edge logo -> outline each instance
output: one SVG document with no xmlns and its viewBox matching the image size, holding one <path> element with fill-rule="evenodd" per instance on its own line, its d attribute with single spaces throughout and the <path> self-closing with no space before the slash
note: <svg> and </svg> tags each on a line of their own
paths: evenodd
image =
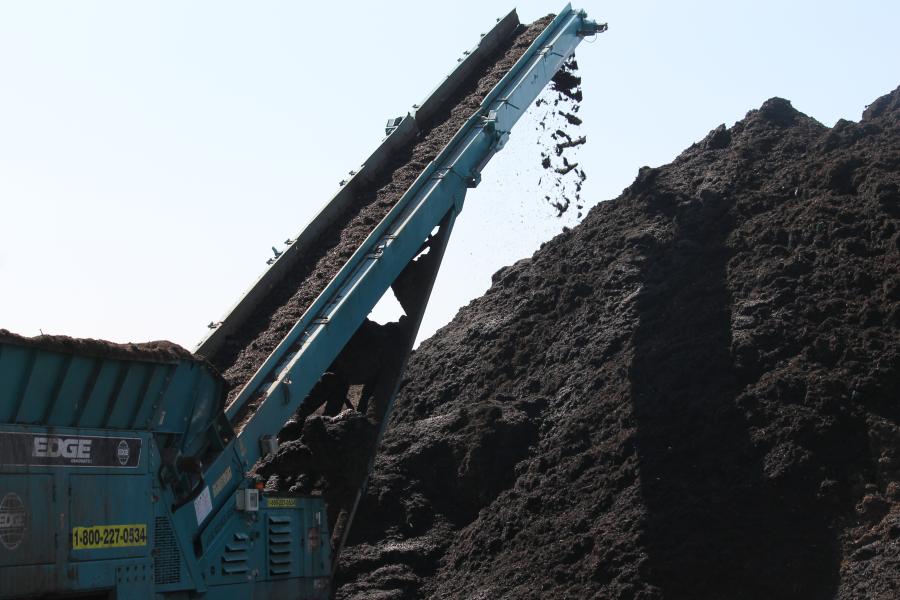
<svg viewBox="0 0 900 600">
<path fill-rule="evenodd" d="M 34 441 L 33 457 L 42 458 L 56 458 L 60 457 L 68 459 L 74 464 L 83 464 L 91 462 L 91 446 L 92 440 L 81 438 L 74 438 L 68 439 L 64 438 L 35 436 Z"/>
<path fill-rule="evenodd" d="M 26 508 L 20 497 L 15 493 L 9 492 L 0 501 L 0 544 L 8 550 L 14 550 L 20 545 L 24 538 L 27 527 L 28 516 Z"/>
<path fill-rule="evenodd" d="M 117 447 L 116 453 L 117 459 L 120 465 L 124 466 L 128 463 L 130 456 L 130 449 L 128 444 L 126 440 L 121 440 Z"/>
<path fill-rule="evenodd" d="M 22 433 L 0 431 L 0 472 L 7 466 L 34 466 L 58 468 L 90 468 L 107 467 L 119 469 L 139 469 L 143 439 L 138 437 L 110 436 L 91 436 L 59 431 L 35 432 Z M 0 474 L 0 483 L 4 480 Z"/>
</svg>

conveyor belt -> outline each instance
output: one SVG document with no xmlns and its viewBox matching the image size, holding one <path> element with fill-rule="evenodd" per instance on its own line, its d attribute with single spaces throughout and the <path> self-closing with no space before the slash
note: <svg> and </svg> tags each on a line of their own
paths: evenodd
<svg viewBox="0 0 900 600">
<path fill-rule="evenodd" d="M 379 173 L 368 174 L 367 181 L 353 189 L 352 199 L 317 237 L 281 280 L 256 300 L 256 306 L 215 343 L 204 342 L 198 351 L 223 373 L 230 389 L 229 400 L 233 399 L 345 263 L 427 166 L 478 108 L 486 95 L 501 79 L 552 19 L 552 15 L 530 24 L 509 27 L 505 39 L 498 39 L 496 47 L 477 64 L 457 88 L 438 105 L 432 108 L 432 116 L 423 124 L 421 136 L 394 150 Z"/>
<path fill-rule="evenodd" d="M 272 435 L 299 410 L 307 410 L 324 397 L 311 393 L 363 329 L 365 318 L 386 290 L 393 287 L 408 316 L 400 340 L 389 348 L 367 348 L 367 353 L 389 358 L 389 365 L 377 365 L 375 381 L 357 372 L 331 374 L 350 376 L 340 384 L 361 384 L 372 391 L 364 407 L 356 404 L 353 411 L 375 429 L 376 446 L 390 413 L 391 403 L 455 220 L 463 206 L 467 189 L 477 186 L 484 166 L 504 145 L 513 127 L 584 38 L 606 29 L 567 5 L 559 16 L 520 27 L 515 11 L 498 21 L 426 100 L 402 119 L 356 173 L 198 348 L 197 354 L 211 358 L 230 377 L 233 387 L 224 417 L 234 426 L 236 437 L 225 442 L 224 451 L 203 461 L 204 481 L 228 481 L 213 501 L 214 508 L 228 501 L 231 488 L 248 483 L 230 478 L 229 472 L 247 473 L 272 450 Z M 176 518 L 184 527 L 200 527 L 202 544 L 218 531 L 182 508 Z M 329 527 L 336 508 L 346 519 L 334 535 L 346 533 L 359 493 L 354 500 L 329 505 Z M 370 370 L 372 359 L 363 352 L 344 362 Z M 342 486 L 352 490 L 355 482 L 345 481 Z M 419 256 L 426 244 L 428 255 Z M 246 354 L 238 346 L 251 348 Z"/>
</svg>

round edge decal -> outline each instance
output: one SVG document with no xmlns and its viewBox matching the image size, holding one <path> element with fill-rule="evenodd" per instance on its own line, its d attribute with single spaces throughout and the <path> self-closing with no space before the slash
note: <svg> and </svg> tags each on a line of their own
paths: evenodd
<svg viewBox="0 0 900 600">
<path fill-rule="evenodd" d="M 27 527 L 28 514 L 25 505 L 16 493 L 10 492 L 5 495 L 0 502 L 0 544 L 8 550 L 14 550 L 20 545 L 24 538 Z"/>
<path fill-rule="evenodd" d="M 128 444 L 126 440 L 121 440 L 117 447 L 116 454 L 118 462 L 123 466 L 127 465 L 130 457 L 130 449 Z"/>
</svg>

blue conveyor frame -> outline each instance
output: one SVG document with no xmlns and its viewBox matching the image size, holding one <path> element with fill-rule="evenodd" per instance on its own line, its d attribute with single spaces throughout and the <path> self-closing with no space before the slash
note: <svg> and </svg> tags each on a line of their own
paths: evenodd
<svg viewBox="0 0 900 600">
<path fill-rule="evenodd" d="M 214 481 L 229 467 L 238 466 L 246 472 L 263 455 L 259 440 L 287 421 L 405 266 L 413 259 L 430 233 L 448 214 L 454 216 L 462 210 L 466 190 L 478 184 L 482 168 L 504 145 L 514 124 L 534 101 L 584 37 L 602 31 L 605 27 L 587 19 L 586 14 L 567 5 L 484 99 L 480 107 L 420 175 L 383 220 L 376 227 L 262 365 L 225 411 L 233 420 L 250 400 L 258 404 L 252 417 L 242 426 L 233 445 L 234 455 L 226 451 L 207 469 L 206 481 Z M 497 25 L 416 111 L 407 114 L 371 160 L 384 163 L 379 153 L 395 136 L 400 146 L 413 138 L 430 115 L 426 111 L 454 89 L 467 74 L 468 61 L 477 59 L 486 45 L 500 43 L 519 22 L 514 10 Z M 212 335 L 198 347 L 199 354 L 212 353 L 217 343 Z M 221 322 L 226 331 L 235 311 Z M 272 267 L 292 256 L 288 250 Z M 356 176 L 364 178 L 368 161 Z M 255 294 L 256 285 L 245 297 Z M 325 226 L 313 222 L 313 229 Z M 222 494 L 223 501 L 231 494 Z"/>
</svg>

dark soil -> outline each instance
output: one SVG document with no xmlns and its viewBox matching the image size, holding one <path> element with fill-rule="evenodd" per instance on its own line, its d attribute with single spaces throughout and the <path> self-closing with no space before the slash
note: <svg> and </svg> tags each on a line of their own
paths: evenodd
<svg viewBox="0 0 900 600">
<path fill-rule="evenodd" d="M 644 168 L 620 197 L 592 208 L 581 225 L 554 238 L 532 257 L 497 272 L 488 294 L 474 301 L 414 354 L 339 573 L 338 599 L 455 598 L 788 599 L 892 599 L 900 597 L 900 89 L 872 103 L 859 123 L 841 121 L 829 129 L 775 97 L 728 130 L 722 125 L 663 168 Z"/>
<path fill-rule="evenodd" d="M 397 156 L 382 177 L 358 192 L 351 211 L 344 215 L 341 224 L 325 234 L 316 246 L 316 252 L 307 256 L 283 282 L 263 301 L 259 307 L 209 360 L 223 373 L 230 390 L 229 400 L 233 398 L 251 377 L 375 227 L 381 221 L 423 170 L 446 145 L 468 118 L 472 116 L 486 95 L 502 78 L 552 19 L 552 14 L 527 26 L 520 26 L 506 42 L 474 72 L 430 123 L 426 124 L 419 138 L 413 146 Z"/>
<path fill-rule="evenodd" d="M 0 343 L 37 348 L 50 351 L 115 359 L 157 361 L 198 360 L 191 352 L 174 343 L 165 340 L 140 343 L 132 343 L 120 344 L 103 340 L 78 338 L 60 335 L 43 335 L 31 337 L 24 337 L 0 328 Z"/>
<path fill-rule="evenodd" d="M 277 452 L 264 458 L 256 468 L 256 472 L 266 484 L 269 491 L 289 491 L 293 494 L 322 494 L 329 500 L 346 501 L 353 498 L 359 488 L 359 484 L 366 475 L 377 431 L 367 417 L 354 410 L 346 410 L 335 416 L 312 415 L 297 423 L 299 431 L 282 430 L 280 436 L 292 435 L 280 445 Z M 327 483 L 320 482 L 321 478 L 327 478 Z"/>
<path fill-rule="evenodd" d="M 364 482 L 376 448 L 378 432 L 396 379 L 385 382 L 381 376 L 392 373 L 399 374 L 405 353 L 411 345 L 413 335 L 408 317 L 404 316 L 398 321 L 381 325 L 367 319 L 315 386 L 297 412 L 278 432 L 279 447 L 276 453 L 265 456 L 253 469 L 254 475 L 269 491 L 323 496 L 328 506 L 329 524 L 333 526 L 341 509 L 351 506 Z"/>
</svg>

